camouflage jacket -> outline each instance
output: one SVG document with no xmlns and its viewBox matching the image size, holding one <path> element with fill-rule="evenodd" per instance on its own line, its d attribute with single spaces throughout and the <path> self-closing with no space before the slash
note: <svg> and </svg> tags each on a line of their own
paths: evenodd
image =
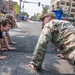
<svg viewBox="0 0 75 75">
<path fill-rule="evenodd" d="M 59 47 L 59 50 L 63 53 L 64 53 L 70 50 L 74 50 L 75 48 L 75 28 L 70 22 L 66 21 L 53 19 L 54 20 L 52 20 L 44 26 L 44 27 L 42 31 L 37 44 L 35 48 L 36 51 L 39 50 L 41 51 L 41 49 L 44 50 L 47 48 L 47 44 L 51 41 L 58 49 Z"/>
</svg>

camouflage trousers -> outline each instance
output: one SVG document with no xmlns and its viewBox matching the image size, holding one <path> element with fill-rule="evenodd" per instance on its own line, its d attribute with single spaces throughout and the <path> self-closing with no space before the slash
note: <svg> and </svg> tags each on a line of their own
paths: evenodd
<svg viewBox="0 0 75 75">
<path fill-rule="evenodd" d="M 45 56 L 46 50 L 40 50 L 42 51 L 36 50 L 35 50 L 32 57 L 31 61 L 34 66 L 37 67 L 41 67 Z"/>
</svg>

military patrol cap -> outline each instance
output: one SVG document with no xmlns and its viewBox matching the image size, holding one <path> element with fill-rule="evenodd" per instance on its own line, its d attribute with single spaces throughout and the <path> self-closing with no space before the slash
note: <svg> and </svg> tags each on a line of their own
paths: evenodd
<svg viewBox="0 0 75 75">
<path fill-rule="evenodd" d="M 49 12 L 51 13 L 44 14 L 44 16 L 40 17 L 41 21 L 43 21 L 45 17 L 50 16 L 53 18 L 56 18 L 56 16 L 54 12 Z"/>
</svg>

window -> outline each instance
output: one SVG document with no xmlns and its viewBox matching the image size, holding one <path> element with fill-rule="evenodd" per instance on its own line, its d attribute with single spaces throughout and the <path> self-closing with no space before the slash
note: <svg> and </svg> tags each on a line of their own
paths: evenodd
<svg viewBox="0 0 75 75">
<path fill-rule="evenodd" d="M 70 3 L 68 2 L 65 4 L 68 6 L 70 6 Z"/>
<path fill-rule="evenodd" d="M 13 5 L 9 5 L 9 10 L 13 10 Z"/>
<path fill-rule="evenodd" d="M 69 17 L 69 14 L 63 13 L 63 15 L 61 15 L 65 18 Z"/>
<path fill-rule="evenodd" d="M 72 3 L 72 6 L 75 7 L 75 3 Z"/>
<path fill-rule="evenodd" d="M 60 8 L 61 9 L 63 10 L 63 7 L 61 5 Z"/>
<path fill-rule="evenodd" d="M 6 7 L 6 4 L 2 4 L 3 7 Z"/>
<path fill-rule="evenodd" d="M 71 15 L 69 16 L 74 18 L 74 14 L 69 14 Z"/>
<path fill-rule="evenodd" d="M 60 4 L 65 5 L 65 2 L 63 1 L 60 2 L 62 3 Z"/>
<path fill-rule="evenodd" d="M 0 3 L 0 12 L 2 9 L 2 5 Z"/>
<path fill-rule="evenodd" d="M 75 12 L 75 9 L 71 9 L 72 12 Z"/>
<path fill-rule="evenodd" d="M 3 8 L 3 11 L 6 7 L 6 4 L 2 4 Z"/>
</svg>

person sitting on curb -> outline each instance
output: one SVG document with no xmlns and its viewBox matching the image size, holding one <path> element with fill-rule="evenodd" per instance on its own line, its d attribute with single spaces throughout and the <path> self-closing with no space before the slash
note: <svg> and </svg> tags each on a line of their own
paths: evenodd
<svg viewBox="0 0 75 75">
<path fill-rule="evenodd" d="M 37 70 L 42 68 L 42 64 L 45 56 L 45 51 L 46 53 L 47 46 L 50 41 L 59 49 L 62 54 L 60 56 L 61 58 L 65 58 L 73 61 L 74 63 L 75 59 L 75 28 L 74 27 L 70 22 L 62 20 L 57 20 L 56 17 L 55 13 L 51 12 L 50 13 L 46 15 L 41 19 L 44 19 L 45 26 L 44 27 L 42 30 L 42 31 L 39 38 L 33 54 L 31 61 L 31 62 L 27 65 L 33 69 Z M 47 17 L 46 18 L 46 19 L 43 18 Z"/>
</svg>

